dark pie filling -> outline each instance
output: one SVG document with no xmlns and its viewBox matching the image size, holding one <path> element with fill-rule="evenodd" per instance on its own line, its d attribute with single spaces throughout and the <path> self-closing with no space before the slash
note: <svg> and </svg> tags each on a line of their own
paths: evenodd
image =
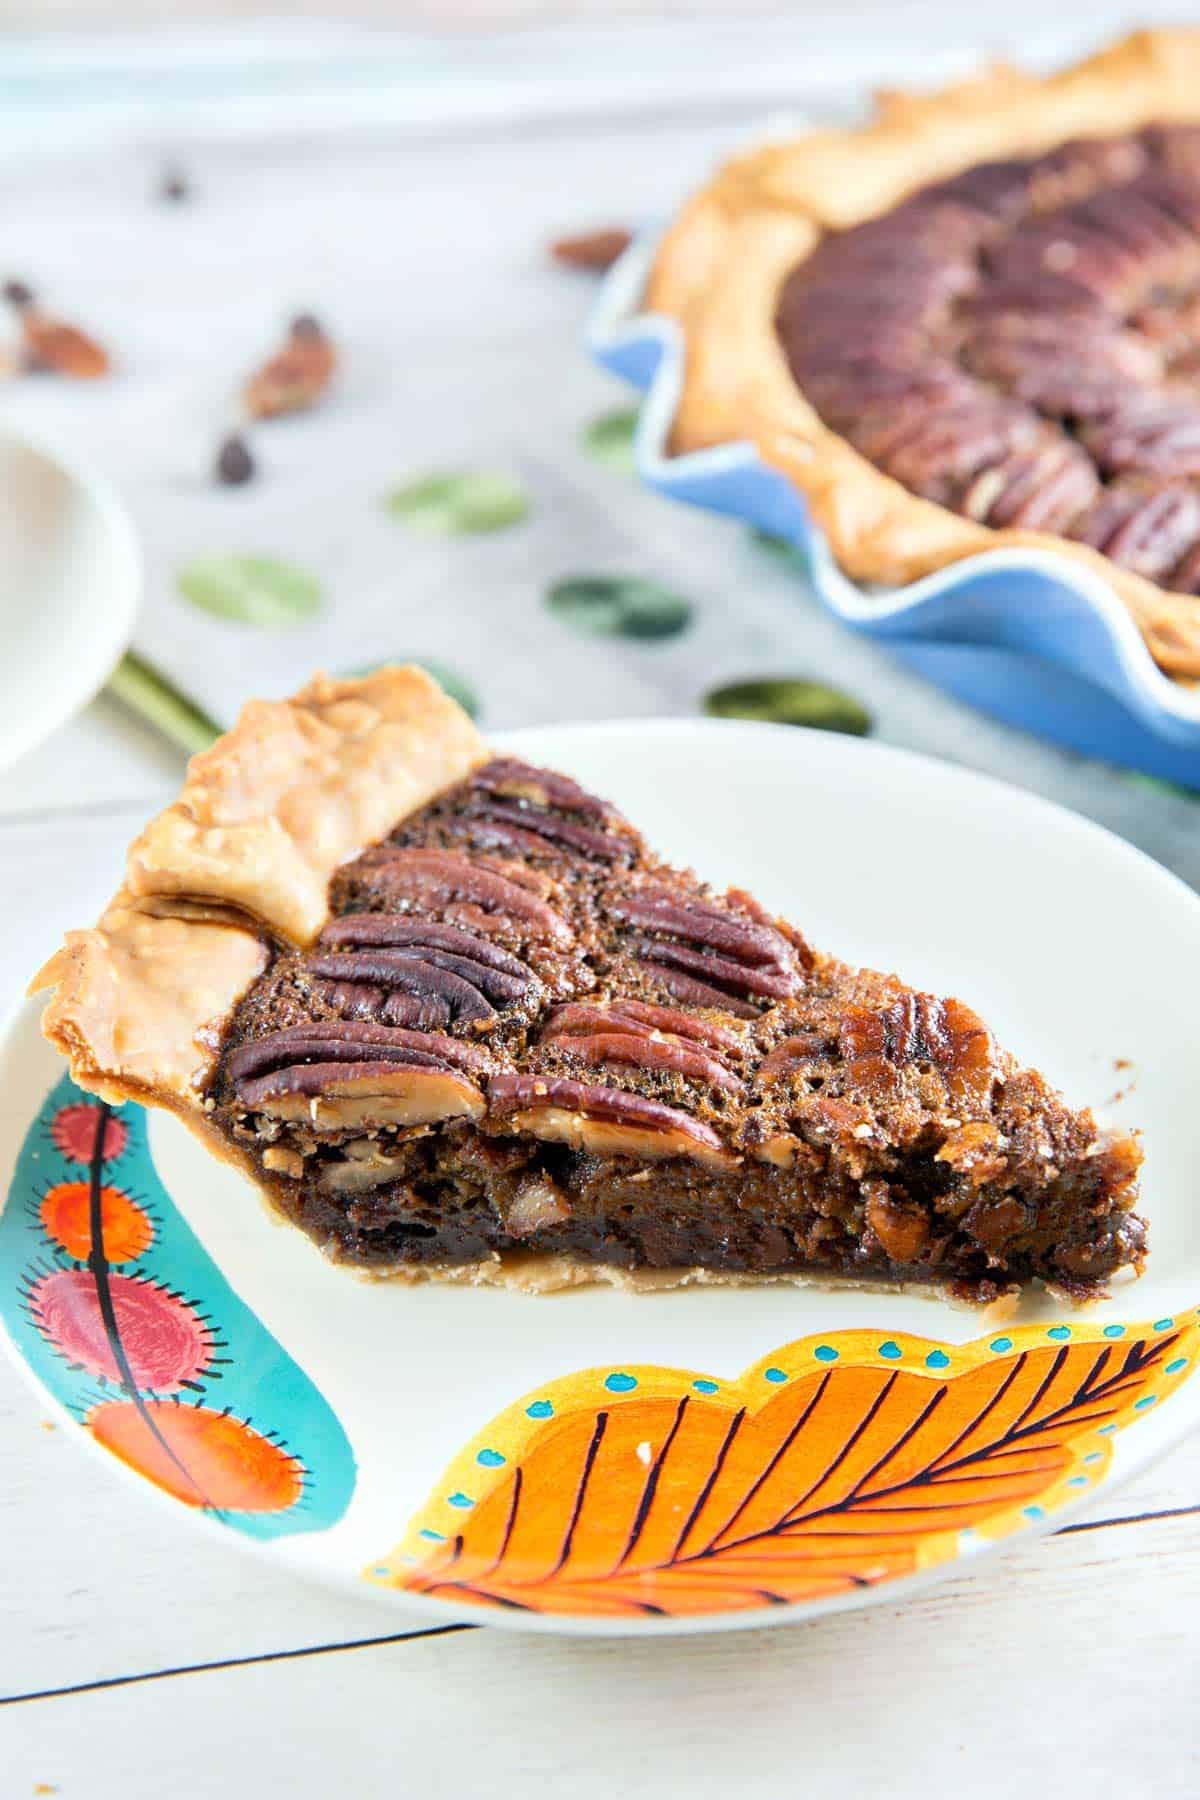
<svg viewBox="0 0 1200 1800">
<path fill-rule="evenodd" d="M 1125 567 L 1179 594 L 1200 594 L 1200 127 L 1171 124 L 1112 139 L 1074 142 L 1032 159 L 981 165 L 916 193 L 889 212 L 824 238 L 782 286 L 776 324 L 793 376 L 822 418 L 871 462 L 913 492 L 985 524 L 1061 535 L 1092 546 Z"/>
<path fill-rule="evenodd" d="M 214 1121 L 251 1160 L 282 1209 L 335 1257 L 377 1269 L 477 1261 L 499 1251 L 554 1253 L 618 1267 L 766 1273 L 802 1270 L 943 1283 L 982 1300 L 1035 1275 L 1082 1295 L 1142 1255 L 1145 1228 L 1132 1212 L 1140 1153 L 1130 1138 L 1103 1140 L 1089 1114 L 1071 1112 L 1036 1073 L 1016 1070 L 970 1010 L 820 957 L 741 892 L 720 896 L 656 859 L 622 818 L 563 778 L 500 758 L 417 814 L 335 876 L 329 924 L 312 950 L 279 949 L 232 1019 L 210 1096 Z"/>
</svg>

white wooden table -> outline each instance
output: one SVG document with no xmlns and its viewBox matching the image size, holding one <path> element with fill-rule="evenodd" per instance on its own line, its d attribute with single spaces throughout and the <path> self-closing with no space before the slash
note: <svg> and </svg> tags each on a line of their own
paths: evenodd
<svg viewBox="0 0 1200 1800">
<path fill-rule="evenodd" d="M 407 1632 L 375 1604 L 300 1586 L 163 1506 L 132 1506 L 128 1490 L 45 1420 L 38 1402 L 5 1364 L 0 1380 L 0 1696 L 0 1800 L 55 1791 L 67 1800 L 345 1796 L 614 1795 L 1002 1796 L 1051 1789 L 1062 1800 L 1097 1792 L 1178 1797 L 1200 1793 L 1200 1690 L 1194 1661 L 1200 1582 L 1200 1441 L 1191 1442 L 1079 1524 L 909 1601 L 800 1627 L 636 1645 L 497 1636 L 476 1627 Z M 1000 774 L 1092 815 L 1200 885 L 1200 807 L 1001 729 L 897 671 L 881 651 L 840 634 L 726 524 L 676 515 L 557 452 L 591 411 L 617 397 L 578 357 L 579 291 L 540 268 L 536 249 L 551 230 L 660 206 L 703 154 L 711 128 L 697 115 L 641 123 L 642 140 L 604 118 L 428 140 L 372 138 L 374 166 L 396 170 L 393 240 L 412 266 L 414 298 L 397 331 L 429 333 L 440 286 L 459 274 L 439 340 L 485 371 L 490 315 L 515 376 L 463 384 L 477 410 L 471 429 L 491 444 L 509 431 L 517 374 L 524 370 L 518 448 L 536 472 L 553 464 L 553 530 L 496 582 L 538 583 L 572 562 L 641 554 L 706 603 L 700 632 L 670 652 L 591 646 L 584 714 L 690 711 L 707 678 L 785 665 L 833 673 L 875 709 L 880 736 Z M 110 890 L 124 843 L 178 782 L 180 758 L 104 698 L 0 781 L 0 867 L 5 877 L 0 992 L 13 997 L 63 928 L 92 915 Z M 171 134 L 165 124 L 83 169 L 58 157 L 0 167 L 8 256 L 105 320 L 124 343 L 147 292 L 186 310 L 190 289 L 138 256 L 121 184 Z M 253 235 L 302 185 L 314 218 L 331 219 L 348 188 L 344 162 L 260 133 L 253 159 L 236 137 L 211 153 L 190 118 L 212 210 L 189 277 L 218 321 L 240 266 L 262 273 L 271 257 Z M 123 389 L 119 431 L 62 389 L 22 387 L 5 402 L 19 419 L 46 408 L 114 470 L 152 544 L 152 607 L 170 546 L 153 481 L 170 422 L 157 381 L 177 340 L 160 307 L 146 321 L 144 385 Z M 495 593 L 472 599 L 489 726 L 552 719 L 578 644 L 545 641 L 530 663 L 534 608 L 514 639 L 478 623 Z M 120 249 L 84 266 L 63 227 L 75 185 L 88 196 L 87 250 Z M 431 231 L 485 172 L 469 237 Z M 347 329 L 369 343 L 378 321 L 360 292 L 338 305 Z M 419 454 L 429 415 L 398 431 L 397 464 Z M 405 630 L 421 624 L 420 583 L 406 601 Z M 158 399 L 158 436 L 130 427 Z M 188 339 L 189 392 L 199 392 L 201 359 Z M 453 651 L 429 619 L 428 653 Z M 414 378 L 412 408 L 435 404 Z M 664 152 L 647 175 L 647 140 Z"/>
</svg>

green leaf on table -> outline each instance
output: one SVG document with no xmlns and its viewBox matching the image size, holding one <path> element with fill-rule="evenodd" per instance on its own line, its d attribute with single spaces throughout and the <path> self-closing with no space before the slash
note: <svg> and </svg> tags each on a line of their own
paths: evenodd
<svg viewBox="0 0 1200 1800">
<path fill-rule="evenodd" d="M 1200 791 L 1166 779 L 1134 771 L 1124 771 L 1123 775 L 1127 783 L 1168 796 L 1200 802 Z"/>
<path fill-rule="evenodd" d="M 787 538 L 763 530 L 757 527 L 751 527 L 749 534 L 755 544 L 798 573 L 809 575 L 810 565 L 807 553 L 801 545 Z"/>
<path fill-rule="evenodd" d="M 194 753 L 208 748 L 220 734 L 220 727 L 152 665 L 133 651 L 128 651 L 108 678 L 107 689 L 145 721 L 187 752 Z"/>
<path fill-rule="evenodd" d="M 639 416 L 638 408 L 614 410 L 601 415 L 588 423 L 583 436 L 584 447 L 595 459 L 622 473 L 632 472 L 634 468 L 634 443 Z"/>
<path fill-rule="evenodd" d="M 804 678 L 764 678 L 744 680 L 723 685 L 710 691 L 704 699 L 704 711 L 715 717 L 780 723 L 865 736 L 872 728 L 871 715 L 861 703 L 843 691 L 823 683 Z"/>
<path fill-rule="evenodd" d="M 475 690 L 467 680 L 447 665 L 432 659 L 417 657 L 400 656 L 387 661 L 360 667 L 348 672 L 352 677 L 363 677 L 374 673 L 379 669 L 398 664 L 411 664 L 423 670 L 472 718 L 477 717 L 480 707 L 479 698 Z"/>
<path fill-rule="evenodd" d="M 297 625 L 317 612 L 324 601 L 320 583 L 308 573 L 284 561 L 255 555 L 223 554 L 199 558 L 179 572 L 177 580 L 180 591 L 194 606 L 216 616 L 262 628 L 284 628 Z"/>
<path fill-rule="evenodd" d="M 633 577 L 581 576 L 560 580 L 547 593 L 547 606 L 565 623 L 582 632 L 594 635 L 620 635 L 649 639 L 670 637 L 684 630 L 692 618 L 692 607 L 685 599 L 651 581 Z"/>
<path fill-rule="evenodd" d="M 530 507 L 525 489 L 517 478 L 503 471 L 485 469 L 443 473 L 426 476 L 391 490 L 384 498 L 385 510 L 417 530 L 431 534 L 454 535 L 494 531 L 513 526 L 526 518 Z"/>
</svg>

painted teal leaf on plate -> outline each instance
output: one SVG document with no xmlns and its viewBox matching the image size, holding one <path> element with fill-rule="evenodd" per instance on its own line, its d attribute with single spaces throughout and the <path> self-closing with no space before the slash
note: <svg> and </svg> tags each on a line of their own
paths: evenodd
<svg viewBox="0 0 1200 1800">
<path fill-rule="evenodd" d="M 431 534 L 454 535 L 496 531 L 516 525 L 527 517 L 530 505 L 524 487 L 515 476 L 496 468 L 431 474 L 395 488 L 386 495 L 383 503 L 389 513 L 414 529 Z"/>
<path fill-rule="evenodd" d="M 583 438 L 584 447 L 597 460 L 622 473 L 632 472 L 635 466 L 634 445 L 639 416 L 637 408 L 611 411 L 597 417 L 586 427 Z"/>
<path fill-rule="evenodd" d="M 198 558 L 179 572 L 177 579 L 180 591 L 192 605 L 215 616 L 262 628 L 286 628 L 300 623 L 320 610 L 323 598 L 320 583 L 310 574 L 282 560 L 257 555 L 223 554 Z"/>
<path fill-rule="evenodd" d="M 564 579 L 553 585 L 547 595 L 547 606 L 565 623 L 582 632 L 594 635 L 622 635 L 647 639 L 675 636 L 686 628 L 692 619 L 691 603 L 654 582 L 638 578 L 603 576 L 581 576 Z"/>
<path fill-rule="evenodd" d="M 266 1539 L 327 1529 L 344 1514 L 355 1486 L 355 1462 L 344 1428 L 314 1383 L 232 1289 L 181 1215 L 159 1178 L 149 1151 L 144 1109 L 130 1103 L 110 1109 L 63 1077 L 49 1093 L 25 1138 L 0 1223 L 0 1315 L 21 1357 L 43 1388 L 104 1448 L 139 1475 L 182 1502 L 251 1537 Z"/>
<path fill-rule="evenodd" d="M 864 706 L 851 695 L 824 683 L 804 678 L 765 678 L 741 680 L 714 688 L 705 697 L 704 708 L 712 717 L 773 722 L 858 735 L 866 735 L 872 727 L 871 715 Z"/>
</svg>

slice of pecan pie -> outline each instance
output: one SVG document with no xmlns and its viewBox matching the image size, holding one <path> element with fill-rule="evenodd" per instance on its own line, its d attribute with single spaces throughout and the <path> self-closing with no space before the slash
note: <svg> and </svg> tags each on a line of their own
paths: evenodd
<svg viewBox="0 0 1200 1800">
<path fill-rule="evenodd" d="M 1143 1259 L 1145 1228 L 1133 1212 L 1141 1152 L 1132 1137 L 1103 1135 L 1089 1112 L 1071 1111 L 1038 1073 L 1018 1067 L 969 1008 L 823 956 L 741 889 L 722 893 L 659 859 L 622 815 L 563 775 L 490 754 L 464 714 L 417 670 L 396 668 L 356 681 L 317 680 L 290 702 L 252 704 L 226 739 L 192 762 L 182 796 L 131 846 L 124 885 L 94 930 L 72 933 L 38 980 L 57 989 L 43 1024 L 83 1085 L 111 1100 L 131 1098 L 172 1108 L 334 1258 L 380 1273 L 504 1279 L 539 1288 L 595 1279 L 825 1278 L 933 1284 L 982 1300 L 1036 1277 L 1079 1298 Z"/>
<path fill-rule="evenodd" d="M 1140 33 L 1073 68 L 1041 80 L 1004 67 L 931 97 L 889 93 L 867 125 L 778 142 L 726 166 L 685 209 L 662 244 L 646 304 L 684 321 L 689 358 L 672 441 L 678 451 L 746 437 L 797 485 L 842 566 L 862 581 L 902 584 L 979 550 L 1014 545 L 1054 549 L 1098 574 L 1125 600 L 1161 667 L 1182 679 L 1200 679 L 1200 30 Z"/>
</svg>

